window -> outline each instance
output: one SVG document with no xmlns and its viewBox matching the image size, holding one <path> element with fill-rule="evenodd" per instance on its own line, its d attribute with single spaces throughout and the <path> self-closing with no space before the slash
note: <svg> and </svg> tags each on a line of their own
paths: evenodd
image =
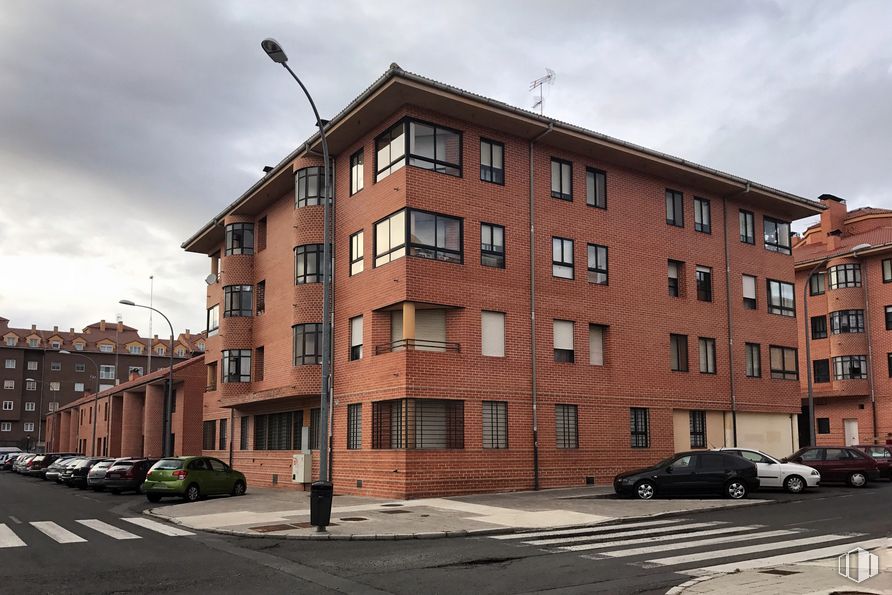
<svg viewBox="0 0 892 595">
<path fill-rule="evenodd" d="M 360 230 L 350 236 L 350 275 L 356 275 L 364 270 L 364 231 Z"/>
<path fill-rule="evenodd" d="M 551 162 L 551 196 L 559 199 L 572 201 L 572 162 L 552 157 Z"/>
<path fill-rule="evenodd" d="M 16 360 L 14 359 L 6 359 L 5 362 L 5 368 L 8 369 L 15 369 L 16 367 Z"/>
<path fill-rule="evenodd" d="M 51 346 L 52 349 L 61 349 L 61 342 L 57 341 L 52 341 L 50 346 Z"/>
<path fill-rule="evenodd" d="M 99 367 L 100 379 L 112 380 L 115 379 L 115 375 L 116 369 L 114 365 L 100 365 Z"/>
<path fill-rule="evenodd" d="M 293 365 L 321 364 L 322 352 L 322 323 L 311 323 L 309 324 L 300 324 L 292 326 L 293 332 Z"/>
<path fill-rule="evenodd" d="M 254 416 L 254 450 L 264 451 L 269 450 L 298 450 L 302 448 L 301 441 L 303 422 L 303 411 L 294 411 Z M 243 433 L 242 444 L 247 448 L 247 424 L 242 417 L 242 429 Z"/>
<path fill-rule="evenodd" d="M 410 210 L 409 245 L 409 254 L 413 256 L 456 263 L 462 263 L 462 219 L 416 210 Z"/>
<path fill-rule="evenodd" d="M 886 306 L 884 312 L 885 310 L 885 326 L 886 330 L 892 330 L 892 306 Z"/>
<path fill-rule="evenodd" d="M 481 311 L 481 353 L 484 356 L 497 357 L 505 357 L 505 314 L 501 312 Z"/>
<path fill-rule="evenodd" d="M 673 371 L 688 372 L 688 339 L 687 335 L 674 334 L 670 334 L 670 369 Z"/>
<path fill-rule="evenodd" d="M 828 359 L 822 359 L 812 361 L 813 371 L 813 378 L 815 383 L 826 383 L 830 382 L 830 367 Z"/>
<path fill-rule="evenodd" d="M 265 350 L 263 346 L 261 346 L 254 349 L 254 382 L 260 382 L 264 380 L 265 354 Z"/>
<path fill-rule="evenodd" d="M 817 426 L 817 434 L 830 434 L 830 418 L 816 418 Z"/>
<path fill-rule="evenodd" d="M 74 383 L 74 391 L 82 393 L 83 392 L 85 387 L 84 383 L 79 382 L 75 382 L 77 383 Z"/>
<path fill-rule="evenodd" d="M 769 279 L 767 280 L 768 302 L 768 309 L 769 313 L 795 317 L 795 309 L 794 288 L 793 284 Z"/>
<path fill-rule="evenodd" d="M 244 416 L 240 418 L 240 431 L 239 450 L 248 450 L 249 421 L 249 416 Z"/>
<path fill-rule="evenodd" d="M 670 225 L 680 227 L 684 227 L 683 193 L 676 191 L 667 189 L 665 192 L 666 208 L 666 222 Z"/>
<path fill-rule="evenodd" d="M 481 265 L 496 268 L 505 268 L 504 227 L 500 225 L 481 223 Z"/>
<path fill-rule="evenodd" d="M 630 408 L 630 422 L 631 448 L 649 448 L 649 410 L 646 408 Z"/>
<path fill-rule="evenodd" d="M 100 344 L 99 347 L 99 351 L 103 353 L 110 353 L 114 352 L 115 348 L 115 344 Z"/>
<path fill-rule="evenodd" d="M 11 422 L 0 422 L 0 432 L 11 432 L 12 430 L 12 426 Z"/>
<path fill-rule="evenodd" d="M 39 347 L 40 343 L 40 339 L 32 338 L 28 339 L 27 343 L 29 348 L 35 348 Z"/>
<path fill-rule="evenodd" d="M 888 375 L 891 379 L 892 377 L 892 353 L 887 353 L 887 361 Z"/>
<path fill-rule="evenodd" d="M 481 138 L 480 177 L 481 180 L 498 184 L 504 184 L 504 145 L 498 142 L 484 139 Z"/>
<path fill-rule="evenodd" d="M 324 193 L 324 176 L 323 167 L 317 166 L 299 169 L 295 176 L 295 185 L 296 207 L 314 206 L 323 204 L 322 200 Z"/>
<path fill-rule="evenodd" d="M 819 316 L 811 317 L 811 340 L 827 338 L 827 320 L 826 316 L 823 315 Z"/>
<path fill-rule="evenodd" d="M 250 349 L 236 349 L 222 351 L 222 378 L 224 383 L 251 382 L 251 365 L 252 353 Z"/>
<path fill-rule="evenodd" d="M 309 439 L 309 450 L 319 450 L 320 444 L 320 422 L 321 410 L 318 408 L 314 408 L 310 410 Z"/>
<path fill-rule="evenodd" d="M 573 321 L 553 320 L 553 327 L 554 362 L 562 363 L 574 363 L 574 358 L 573 337 L 574 331 L 573 327 L 574 325 Z"/>
<path fill-rule="evenodd" d="M 488 449 L 504 449 L 508 448 L 507 402 L 495 401 L 482 401 L 482 430 L 483 448 Z"/>
<path fill-rule="evenodd" d="M 295 247 L 294 251 L 295 255 L 295 284 L 321 283 L 323 279 L 323 244 L 309 244 Z"/>
<path fill-rule="evenodd" d="M 225 255 L 250 255 L 254 253 L 254 228 L 252 223 L 233 223 L 225 226 Z"/>
<path fill-rule="evenodd" d="M 265 311 L 265 279 L 257 283 L 255 288 L 256 300 L 256 315 L 262 315 Z"/>
<path fill-rule="evenodd" d="M 809 281 L 809 294 L 813 296 L 824 294 L 826 289 L 826 273 L 820 272 L 813 274 Z"/>
<path fill-rule="evenodd" d="M 213 450 L 215 446 L 216 428 L 216 420 L 203 421 L 203 450 Z"/>
<path fill-rule="evenodd" d="M 32 412 L 36 410 L 36 406 L 35 402 L 25 402 L 24 407 L 24 411 L 28 412 Z"/>
<path fill-rule="evenodd" d="M 697 297 L 699 301 L 712 302 L 712 269 L 708 267 L 698 266 L 695 268 L 697 291 Z"/>
<path fill-rule="evenodd" d="M 408 124 L 409 130 L 409 165 L 455 176 L 461 176 L 461 132 L 436 125 L 409 120 Z"/>
<path fill-rule="evenodd" d="M 693 410 L 689 412 L 690 422 L 690 444 L 691 448 L 706 448 L 706 415 L 705 411 L 699 410 Z"/>
<path fill-rule="evenodd" d="M 142 354 L 143 349 L 142 345 L 130 345 L 128 348 L 128 352 L 131 354 L 138 355 Z"/>
<path fill-rule="evenodd" d="M 10 400 L 3 401 L 1 410 L 6 411 L 10 411 L 14 410 L 14 402 Z"/>
<path fill-rule="evenodd" d="M 695 226 L 695 231 L 710 234 L 711 232 L 711 216 L 710 201 L 706 199 L 694 197 L 694 204 Z"/>
<path fill-rule="evenodd" d="M 26 432 L 33 432 L 35 428 L 35 424 L 32 422 L 27 422 L 23 423 L 23 431 Z"/>
<path fill-rule="evenodd" d="M 267 239 L 267 217 L 262 217 L 257 221 L 256 242 L 256 251 L 259 252 L 266 249 Z"/>
<path fill-rule="evenodd" d="M 401 168 L 405 165 L 405 126 L 404 122 L 400 122 L 394 126 L 376 139 L 376 182 L 380 180 Z"/>
<path fill-rule="evenodd" d="M 861 287 L 861 271 L 860 264 L 846 264 L 834 266 L 828 269 L 829 283 L 830 290 L 844 288 Z"/>
<path fill-rule="evenodd" d="M 52 402 L 48 403 L 48 411 L 51 412 L 57 411 L 59 408 L 59 403 L 57 402 Z"/>
<path fill-rule="evenodd" d="M 740 241 L 749 244 L 755 244 L 754 219 L 754 213 L 744 210 L 739 210 L 739 223 Z"/>
<path fill-rule="evenodd" d="M 372 438 L 372 449 L 464 449 L 464 402 L 459 400 L 413 399 L 399 399 L 373 403 Z"/>
<path fill-rule="evenodd" d="M 759 344 L 747 343 L 745 345 L 746 369 L 746 377 L 761 377 L 761 352 Z"/>
<path fill-rule="evenodd" d="M 586 173 L 586 204 L 598 208 L 607 209 L 607 201 L 606 172 L 591 168 L 587 168 Z"/>
<path fill-rule="evenodd" d="M 555 406 L 556 430 L 556 447 L 564 449 L 576 449 L 579 447 L 578 438 L 578 409 L 576 405 L 559 404 Z"/>
<path fill-rule="evenodd" d="M 831 330 L 832 334 L 854 333 L 864 333 L 864 310 L 843 310 L 830 313 Z"/>
<path fill-rule="evenodd" d="M 742 275 L 742 284 L 743 302 L 744 308 L 754 310 L 757 308 L 756 287 L 756 277 L 748 275 Z"/>
<path fill-rule="evenodd" d="M 17 337 L 13 336 L 8 336 L 10 337 L 6 337 L 5 341 L 7 346 L 10 347 L 14 347 L 17 343 Z"/>
<path fill-rule="evenodd" d="M 55 361 L 51 363 L 51 371 L 61 371 L 61 362 Z"/>
<path fill-rule="evenodd" d="M 716 364 L 715 360 L 716 356 L 716 343 L 714 338 L 705 338 L 701 337 L 699 340 L 699 348 L 700 370 L 701 373 L 710 374 L 716 374 Z"/>
<path fill-rule="evenodd" d="M 31 371 L 35 371 L 38 370 L 38 361 L 34 360 L 35 361 L 28 361 L 27 364 L 27 370 Z"/>
<path fill-rule="evenodd" d="M 865 355 L 857 355 L 853 356 L 842 356 L 833 358 L 834 372 L 834 376 L 836 380 L 860 379 L 867 378 L 867 359 Z"/>
<path fill-rule="evenodd" d="M 589 345 L 590 365 L 600 366 L 604 366 L 604 338 L 606 327 L 602 325 L 589 324 Z"/>
<path fill-rule="evenodd" d="M 61 383 L 57 381 L 53 381 L 49 383 L 49 390 L 52 392 L 57 392 L 61 390 Z"/>
<path fill-rule="evenodd" d="M 770 354 L 771 378 L 793 380 L 798 380 L 798 371 L 797 350 L 794 348 L 775 346 L 770 346 Z"/>
<path fill-rule="evenodd" d="M 28 391 L 33 391 L 37 390 L 37 381 L 35 380 L 26 380 L 25 383 L 25 390 Z"/>
<path fill-rule="evenodd" d="M 767 217 L 763 217 L 764 235 L 764 242 L 766 250 L 777 252 L 784 254 L 791 254 L 791 242 L 790 225 L 788 222 L 784 222 Z"/>
<path fill-rule="evenodd" d="M 402 210 L 375 224 L 375 243 L 376 247 L 375 256 L 375 267 L 405 256 L 406 250 L 406 211 Z"/>
<path fill-rule="evenodd" d="M 668 291 L 670 296 L 675 297 L 680 297 L 681 293 L 680 279 L 683 279 L 683 263 L 675 260 L 668 260 Z"/>
<path fill-rule="evenodd" d="M 594 244 L 588 244 L 587 250 L 588 262 L 588 280 L 590 283 L 608 285 L 608 247 Z"/>
<path fill-rule="evenodd" d="M 207 334 L 209 337 L 217 334 L 219 330 L 219 304 L 217 304 L 207 310 Z"/>
<path fill-rule="evenodd" d="M 573 258 L 573 240 L 555 237 L 552 238 L 553 250 L 553 276 L 561 278 L 570 279 L 574 279 Z"/>
<path fill-rule="evenodd" d="M 363 354 L 363 316 L 358 316 L 350 319 L 350 361 L 361 359 Z"/>
<path fill-rule="evenodd" d="M 224 317 L 243 316 L 253 316 L 253 286 L 249 285 L 233 285 L 224 287 Z"/>
<path fill-rule="evenodd" d="M 360 149 L 350 157 L 350 194 L 351 196 L 364 188 L 364 150 Z"/>
<path fill-rule="evenodd" d="M 225 450 L 227 447 L 227 419 L 219 419 L 219 431 L 218 450 Z"/>
<path fill-rule="evenodd" d="M 357 403 L 348 405 L 347 414 L 347 449 L 361 449 L 362 445 L 362 403 Z"/>
<path fill-rule="evenodd" d="M 14 390 L 15 388 L 15 381 L 13 380 L 4 380 L 4 382 L 3 386 L 4 390 Z"/>
<path fill-rule="evenodd" d="M 882 278 L 884 283 L 892 282 L 892 259 L 884 259 L 882 262 Z"/>
</svg>

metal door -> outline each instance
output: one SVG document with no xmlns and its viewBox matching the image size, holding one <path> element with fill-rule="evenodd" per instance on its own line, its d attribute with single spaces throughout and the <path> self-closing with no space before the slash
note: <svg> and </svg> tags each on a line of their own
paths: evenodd
<svg viewBox="0 0 892 595">
<path fill-rule="evenodd" d="M 851 446 L 859 444 L 858 419 L 844 419 L 845 446 Z"/>
</svg>

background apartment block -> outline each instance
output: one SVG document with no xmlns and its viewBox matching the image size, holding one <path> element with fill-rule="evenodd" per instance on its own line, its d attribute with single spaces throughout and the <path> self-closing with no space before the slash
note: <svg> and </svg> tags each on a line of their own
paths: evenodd
<svg viewBox="0 0 892 595">
<path fill-rule="evenodd" d="M 610 482 L 617 470 L 648 464 L 676 450 L 739 443 L 784 455 L 798 448 L 799 382 L 789 221 L 820 212 L 818 203 L 486 99 L 393 67 L 327 125 L 334 166 L 333 477 L 338 492 L 396 496 L 417 496 Z M 208 255 L 215 280 L 207 289 L 208 329 L 205 452 L 222 458 L 228 448 L 252 485 L 291 484 L 291 453 L 318 448 L 321 332 L 322 177 L 318 134 L 273 169 L 184 244 L 186 250 Z"/>
<path fill-rule="evenodd" d="M 45 433 L 39 423 L 41 417 L 90 393 L 107 389 L 128 380 L 133 371 L 140 375 L 149 372 L 149 350 L 151 345 L 151 370 L 167 367 L 169 360 L 169 339 L 139 337 L 137 329 L 120 323 L 108 323 L 104 320 L 88 325 L 80 333 L 71 328 L 67 331 L 38 329 L 34 324 L 30 329 L 9 327 L 9 319 L 0 317 L 0 380 L 2 387 L 0 394 L 0 445 L 29 449 L 41 448 Z M 176 338 L 173 355 L 175 362 L 187 359 L 205 349 L 205 333 L 194 335 L 187 329 Z"/>
<path fill-rule="evenodd" d="M 806 341 L 811 342 L 811 362 L 806 361 L 804 348 L 800 354 L 802 366 L 811 365 L 816 423 L 817 444 L 855 444 L 892 443 L 892 284 L 892 210 L 867 207 L 848 212 L 844 199 L 824 194 L 820 201 L 827 207 L 818 223 L 806 229 L 793 248 L 796 264 L 797 295 L 808 294 L 808 321 L 799 325 L 799 343 L 804 346 Z M 807 381 L 804 373 L 801 378 L 803 394 L 803 420 L 807 419 Z M 799 306 L 800 321 L 805 321 L 801 302 Z M 802 430 L 809 431 L 806 422 Z"/>
</svg>

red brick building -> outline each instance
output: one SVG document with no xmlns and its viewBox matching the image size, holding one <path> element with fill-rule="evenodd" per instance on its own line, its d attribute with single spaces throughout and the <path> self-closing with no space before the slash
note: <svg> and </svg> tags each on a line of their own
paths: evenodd
<svg viewBox="0 0 892 595">
<path fill-rule="evenodd" d="M 795 241 L 794 252 L 796 271 L 797 295 L 808 294 L 808 325 L 800 298 L 798 305 L 801 366 L 811 365 L 816 423 L 817 444 L 855 444 L 892 443 L 892 297 L 892 211 L 867 207 L 848 212 L 845 201 L 831 195 L 822 195 L 821 202 L 827 207 L 818 223 L 810 227 Z M 804 411 L 807 411 L 807 375 L 801 374 Z M 806 361 L 804 345 L 808 339 L 811 344 L 811 362 Z"/>
<path fill-rule="evenodd" d="M 338 492 L 407 497 L 610 482 L 616 471 L 650 463 L 678 449 L 740 443 L 786 455 L 797 447 L 797 417 L 800 410 L 789 222 L 821 211 L 815 202 L 503 104 L 393 67 L 327 125 L 334 167 L 332 477 Z M 208 330 L 205 448 L 218 456 L 220 426 L 235 443 L 235 463 L 254 485 L 292 485 L 292 454 L 317 448 L 320 381 L 322 206 L 320 143 L 315 135 L 184 243 L 185 250 L 208 255 L 216 282 L 207 286 Z"/>
</svg>

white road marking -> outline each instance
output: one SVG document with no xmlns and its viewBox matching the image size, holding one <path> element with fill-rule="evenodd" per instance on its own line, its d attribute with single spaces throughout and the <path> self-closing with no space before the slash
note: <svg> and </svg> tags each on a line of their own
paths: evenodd
<svg viewBox="0 0 892 595">
<path fill-rule="evenodd" d="M 708 527 L 712 527 L 726 523 L 712 522 L 703 522 L 652 529 L 653 528 L 640 529 L 632 531 L 614 531 L 614 537 L 621 537 L 643 535 L 652 535 L 672 532 L 690 529 L 696 529 Z M 549 545 L 589 541 L 602 537 L 602 536 L 593 537 L 588 535 L 583 536 L 569 537 L 529 541 L 525 541 L 522 543 L 533 545 Z"/>
<path fill-rule="evenodd" d="M 680 550 L 744 541 L 752 541 L 769 538 L 787 536 L 799 533 L 793 530 L 775 530 L 737 535 L 667 544 L 650 547 L 633 548 L 625 550 L 605 552 L 599 555 L 609 557 L 625 557 L 655 553 L 666 551 Z"/>
<path fill-rule="evenodd" d="M 122 518 L 122 520 L 167 536 L 185 536 L 194 535 L 194 533 L 163 524 L 162 523 L 139 517 L 132 518 Z"/>
<path fill-rule="evenodd" d="M 583 528 L 517 533 L 491 536 L 492 539 L 504 540 L 523 539 L 564 535 L 575 535 L 583 533 L 596 533 L 616 531 L 621 531 L 627 528 L 643 527 L 648 526 L 657 526 L 680 523 L 684 519 L 668 519 L 643 522 L 629 523 L 618 525 L 598 526 Z"/>
<path fill-rule="evenodd" d="M 77 520 L 76 522 L 115 539 L 120 540 L 141 539 L 141 537 L 139 536 L 104 522 L 96 519 L 88 519 L 84 520 Z"/>
<path fill-rule="evenodd" d="M 0 548 L 22 547 L 26 545 L 11 529 L 4 524 L 0 524 Z"/>
<path fill-rule="evenodd" d="M 74 543 L 85 542 L 88 541 L 50 521 L 43 521 L 41 522 L 30 522 L 31 525 L 58 543 Z"/>
<path fill-rule="evenodd" d="M 647 567 L 660 566 L 679 565 L 706 560 L 750 554 L 773 550 L 784 549 L 825 542 L 851 539 L 854 535 L 832 535 L 819 535 L 805 538 L 720 550 L 714 550 L 691 554 L 648 560 L 643 565 Z"/>
<path fill-rule="evenodd" d="M 17 517 L 10 515 L 9 518 L 16 524 L 22 524 L 22 521 L 17 518 Z"/>
<path fill-rule="evenodd" d="M 559 550 L 564 551 L 588 551 L 598 549 L 603 549 L 633 545 L 647 544 L 671 541 L 677 542 L 671 547 L 677 547 L 681 545 L 678 541 L 687 538 L 697 538 L 712 535 L 719 535 L 733 533 L 737 533 L 759 529 L 763 527 L 762 525 L 756 525 L 754 526 L 749 526 L 727 527 L 681 534 L 664 535 L 652 537 L 647 537 L 614 541 L 601 541 L 593 543 L 560 547 Z"/>
</svg>

